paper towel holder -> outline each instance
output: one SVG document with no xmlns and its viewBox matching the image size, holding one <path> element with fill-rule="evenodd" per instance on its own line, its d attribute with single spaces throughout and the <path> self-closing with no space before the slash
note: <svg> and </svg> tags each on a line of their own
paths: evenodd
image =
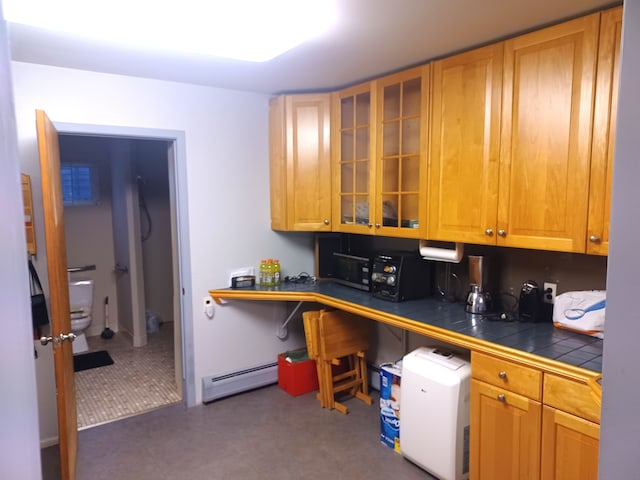
<svg viewBox="0 0 640 480">
<path fill-rule="evenodd" d="M 435 247 L 430 247 L 428 244 L 428 240 L 421 240 L 419 242 L 419 254 L 426 260 L 430 260 L 454 263 L 460 263 L 464 255 L 464 243 L 455 242 L 455 248 L 451 249 Z"/>
</svg>

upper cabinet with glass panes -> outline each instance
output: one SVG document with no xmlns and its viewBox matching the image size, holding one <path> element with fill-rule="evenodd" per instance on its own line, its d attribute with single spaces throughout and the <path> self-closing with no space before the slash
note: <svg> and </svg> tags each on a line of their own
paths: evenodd
<svg viewBox="0 0 640 480">
<path fill-rule="evenodd" d="M 426 230 L 426 169 L 424 155 L 427 137 L 428 64 L 427 65 L 338 92 L 333 100 L 334 178 L 333 227 L 335 231 L 417 238 L 423 237 Z"/>
</svg>

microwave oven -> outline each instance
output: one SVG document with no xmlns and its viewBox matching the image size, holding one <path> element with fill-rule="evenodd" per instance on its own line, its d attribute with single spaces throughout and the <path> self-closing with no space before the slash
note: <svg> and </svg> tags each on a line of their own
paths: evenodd
<svg viewBox="0 0 640 480">
<path fill-rule="evenodd" d="M 333 280 L 344 285 L 359 289 L 365 291 L 370 291 L 371 265 L 371 259 L 367 257 L 352 255 L 343 253 L 333 252 L 334 268 L 334 272 Z"/>
</svg>

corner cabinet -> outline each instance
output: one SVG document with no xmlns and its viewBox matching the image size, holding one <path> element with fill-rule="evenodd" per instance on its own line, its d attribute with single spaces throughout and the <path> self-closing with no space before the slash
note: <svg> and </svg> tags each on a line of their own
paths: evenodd
<svg viewBox="0 0 640 480">
<path fill-rule="evenodd" d="M 273 230 L 304 231 L 331 231 L 331 170 L 330 147 L 330 94 L 303 94 L 281 96 L 271 99 L 269 107 L 271 226 Z"/>
<path fill-rule="evenodd" d="M 597 73 L 591 163 L 591 175 L 589 193 L 589 209 L 586 254 L 608 255 L 608 250 L 612 179 L 617 110 L 622 22 L 622 6 L 601 13 L 600 40 Z"/>
<path fill-rule="evenodd" d="M 334 95 L 333 107 L 334 137 L 333 163 L 335 171 L 333 213 L 334 231 L 411 238 L 424 238 L 426 231 L 427 199 L 426 195 L 427 183 L 426 160 L 429 84 L 429 64 L 342 91 Z"/>
<path fill-rule="evenodd" d="M 498 204 L 497 245 L 503 246 L 585 253 L 589 186 L 592 119 L 600 14 L 596 13 L 505 41 L 504 57 L 501 150 Z"/>
</svg>

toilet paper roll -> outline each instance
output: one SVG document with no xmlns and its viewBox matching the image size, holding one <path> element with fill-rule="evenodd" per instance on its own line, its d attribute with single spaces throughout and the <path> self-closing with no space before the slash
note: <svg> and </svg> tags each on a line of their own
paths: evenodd
<svg viewBox="0 0 640 480">
<path fill-rule="evenodd" d="M 426 240 L 419 240 L 419 252 L 422 257 L 427 260 L 444 261 L 444 262 L 459 263 L 462 259 L 464 255 L 464 243 L 455 243 L 455 249 L 450 249 L 433 247 L 429 247 Z"/>
</svg>

